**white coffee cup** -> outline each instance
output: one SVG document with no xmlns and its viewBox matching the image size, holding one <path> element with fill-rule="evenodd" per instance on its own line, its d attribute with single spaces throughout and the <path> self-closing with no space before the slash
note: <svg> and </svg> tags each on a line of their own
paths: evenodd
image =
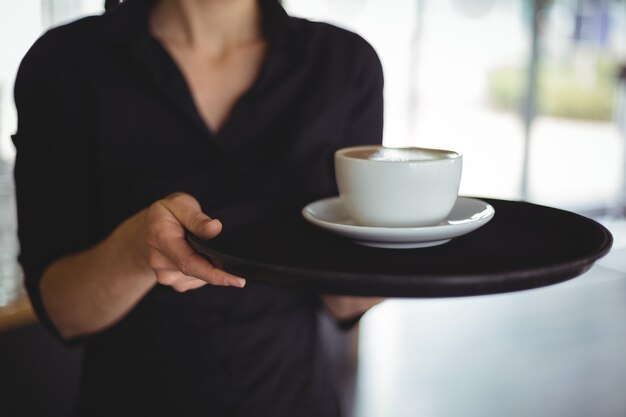
<svg viewBox="0 0 626 417">
<path fill-rule="evenodd" d="M 462 168 L 462 155 L 452 151 L 423 148 L 392 148 L 374 145 L 345 148 L 335 151 L 335 167 L 337 184 L 341 201 L 347 212 L 357 224 L 365 226 L 388 227 L 416 227 L 436 225 L 442 222 L 451 211 L 456 201 L 460 184 Z"/>
</svg>

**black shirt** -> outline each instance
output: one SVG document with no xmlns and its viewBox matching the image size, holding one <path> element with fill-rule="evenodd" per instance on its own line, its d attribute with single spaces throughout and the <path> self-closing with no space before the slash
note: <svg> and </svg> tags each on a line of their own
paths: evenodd
<svg viewBox="0 0 626 417">
<path fill-rule="evenodd" d="M 337 148 L 360 144 L 382 143 L 382 69 L 374 49 L 358 35 L 327 24 L 289 17 L 275 0 L 261 0 L 263 29 L 270 45 L 258 76 L 251 88 L 241 96 L 219 133 L 210 131 L 198 113 L 181 72 L 163 47 L 148 33 L 149 0 L 129 0 L 105 15 L 86 18 L 47 32 L 33 46 L 22 62 L 14 88 L 19 127 L 13 141 L 17 150 L 15 174 L 22 264 L 29 295 L 41 321 L 56 333 L 42 305 L 37 283 L 48 264 L 65 255 L 84 250 L 105 238 L 122 221 L 161 198 L 179 190 L 197 197 L 206 213 L 223 221 L 223 235 L 258 221 L 277 208 L 298 210 L 309 201 L 336 194 L 332 155 Z M 80 415 L 265 416 L 334 416 L 339 412 L 317 344 L 316 315 L 319 295 L 267 286 L 249 280 L 244 289 L 207 286 L 181 294 L 165 286 L 155 286 L 125 318 L 108 330 L 76 341 L 84 344 L 84 364 L 79 405 Z"/>
</svg>

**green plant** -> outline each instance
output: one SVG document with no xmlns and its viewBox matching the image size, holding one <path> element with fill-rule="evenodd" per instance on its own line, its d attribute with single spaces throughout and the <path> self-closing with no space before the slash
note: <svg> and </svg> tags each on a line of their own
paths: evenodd
<svg viewBox="0 0 626 417">
<path fill-rule="evenodd" d="M 538 114 L 567 118 L 590 120 L 611 120 L 614 100 L 616 63 L 601 59 L 594 65 L 591 80 L 583 80 L 573 66 L 555 65 L 544 63 L 538 67 L 536 102 Z M 490 104 L 499 110 L 514 111 L 520 111 L 524 103 L 527 82 L 525 68 L 501 68 L 490 72 L 488 82 L 488 95 Z"/>
</svg>

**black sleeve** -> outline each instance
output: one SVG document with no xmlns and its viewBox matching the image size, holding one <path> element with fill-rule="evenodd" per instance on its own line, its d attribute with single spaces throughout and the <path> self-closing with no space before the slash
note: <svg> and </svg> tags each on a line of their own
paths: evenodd
<svg viewBox="0 0 626 417">
<path fill-rule="evenodd" d="M 337 320 L 336 323 L 337 327 L 342 330 L 349 330 L 359 323 L 365 312 L 363 312 L 351 318 L 341 320 Z"/>
<path fill-rule="evenodd" d="M 344 146 L 349 146 L 382 144 L 383 134 L 383 93 L 384 81 L 382 65 L 376 52 L 370 44 L 362 38 L 355 35 L 358 39 L 355 57 L 353 62 L 354 74 L 351 80 L 351 106 L 349 112 Z"/>
<path fill-rule="evenodd" d="M 16 148 L 15 177 L 20 251 L 19 260 L 24 272 L 26 288 L 35 311 L 41 322 L 58 336 L 42 304 L 39 288 L 40 276 L 52 262 L 65 255 L 82 250 L 95 243 L 93 238 L 91 217 L 94 201 L 93 166 L 92 151 L 87 128 L 91 122 L 86 116 L 88 105 L 88 92 L 81 81 L 78 58 L 72 55 L 72 46 L 56 28 L 42 36 L 31 48 L 21 63 L 15 83 L 15 101 L 18 118 L 18 128 L 12 140 Z"/>
<path fill-rule="evenodd" d="M 356 66 L 357 72 L 353 79 L 354 83 L 351 90 L 353 97 L 352 105 L 348 123 L 346 138 L 347 142 L 345 146 L 349 146 L 382 144 L 383 130 L 383 93 L 384 81 L 382 65 L 377 54 L 370 44 L 359 37 L 361 41 L 359 51 L 359 60 Z M 357 316 L 335 322 L 341 330 L 348 330 L 358 324 L 364 313 L 359 313 Z"/>
</svg>

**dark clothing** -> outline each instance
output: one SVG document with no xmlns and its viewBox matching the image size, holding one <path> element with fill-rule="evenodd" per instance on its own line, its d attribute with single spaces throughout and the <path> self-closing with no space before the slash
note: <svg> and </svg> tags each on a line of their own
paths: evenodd
<svg viewBox="0 0 626 417">
<path fill-rule="evenodd" d="M 148 33 L 149 0 L 130 0 L 103 16 L 89 17 L 49 31 L 36 42 L 22 62 L 14 89 L 19 122 L 14 141 L 17 151 L 15 174 L 22 263 L 31 300 L 42 322 L 56 332 L 41 303 L 37 285 L 44 269 L 57 258 L 85 249 L 104 239 L 120 222 L 172 192 L 185 191 L 198 199 L 206 213 L 222 221 L 225 234 L 259 220 L 276 208 L 298 210 L 309 201 L 336 194 L 332 155 L 338 147 L 382 142 L 382 70 L 376 52 L 359 36 L 327 24 L 289 17 L 275 0 L 262 0 L 263 28 L 270 45 L 259 75 L 251 88 L 239 99 L 220 132 L 211 132 L 198 113 L 181 72 L 163 47 Z M 84 364 L 79 406 L 81 416 L 156 416 L 335 416 L 339 410 L 318 348 L 316 330 L 317 295 L 263 285 L 249 280 L 244 289 L 207 286 L 181 294 L 165 286 L 155 286 L 123 320 L 108 330 L 76 341 L 84 344 Z"/>
</svg>

